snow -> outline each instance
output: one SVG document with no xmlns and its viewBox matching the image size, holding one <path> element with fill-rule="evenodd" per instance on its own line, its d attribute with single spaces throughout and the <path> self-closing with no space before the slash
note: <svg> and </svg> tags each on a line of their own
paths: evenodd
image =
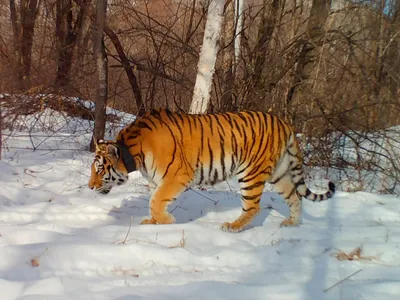
<svg viewBox="0 0 400 300">
<path fill-rule="evenodd" d="M 184 192 L 170 208 L 178 223 L 171 225 L 138 225 L 148 213 L 149 190 L 144 179 L 137 172 L 131 173 L 128 184 L 114 189 L 106 196 L 87 189 L 92 154 L 85 151 L 91 130 L 72 126 L 73 119 L 67 122 L 70 128 L 56 134 L 31 125 L 29 133 L 23 125 L 20 132 L 4 132 L 7 137 L 0 167 L 0 287 L 2 300 L 40 300 L 93 299 L 97 300 L 164 299 L 272 299 L 305 300 L 400 299 L 400 202 L 398 197 L 364 192 L 347 193 L 340 191 L 330 200 L 320 203 L 304 200 L 302 225 L 292 228 L 280 228 L 279 224 L 288 214 L 288 209 L 280 196 L 266 189 L 262 199 L 262 211 L 249 228 L 239 234 L 224 232 L 219 229 L 221 222 L 234 220 L 241 212 L 238 185 L 232 181 L 205 190 L 195 189 Z M 335 256 L 340 250 L 349 253 L 360 245 L 365 259 L 339 261 Z M 40 119 L 50 128 L 50 122 L 61 123 L 57 117 Z M 313 190 L 323 190 L 323 185 L 316 187 L 318 181 L 309 184 Z M 36 144 L 36 151 L 31 151 L 33 140 Z"/>
</svg>

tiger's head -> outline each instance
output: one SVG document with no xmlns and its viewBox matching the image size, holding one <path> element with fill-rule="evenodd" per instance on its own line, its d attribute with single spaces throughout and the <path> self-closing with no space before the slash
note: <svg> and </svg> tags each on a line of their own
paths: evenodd
<svg viewBox="0 0 400 300">
<path fill-rule="evenodd" d="M 103 194 L 108 194 L 114 185 L 121 185 L 127 182 L 128 178 L 128 172 L 123 161 L 120 149 L 114 141 L 110 141 L 98 140 L 94 139 L 95 148 L 95 157 L 91 167 L 91 173 L 88 185 L 90 189 L 92 189 Z"/>
</svg>

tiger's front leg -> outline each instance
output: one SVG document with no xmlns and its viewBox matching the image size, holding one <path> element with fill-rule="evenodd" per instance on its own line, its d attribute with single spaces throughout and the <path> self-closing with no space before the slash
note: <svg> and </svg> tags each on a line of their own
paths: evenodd
<svg viewBox="0 0 400 300">
<path fill-rule="evenodd" d="M 177 178 L 164 180 L 155 188 L 154 192 L 151 197 L 149 211 L 150 209 L 150 218 L 142 220 L 141 224 L 171 224 L 175 222 L 175 218 L 167 211 L 169 205 L 184 191 L 189 180 L 183 177 Z"/>
</svg>

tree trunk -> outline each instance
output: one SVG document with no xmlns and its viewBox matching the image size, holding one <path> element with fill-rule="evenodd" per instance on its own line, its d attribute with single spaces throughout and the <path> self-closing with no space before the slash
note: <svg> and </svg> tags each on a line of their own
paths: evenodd
<svg viewBox="0 0 400 300">
<path fill-rule="evenodd" d="M 32 58 L 31 58 L 33 42 L 34 35 L 34 31 L 35 23 L 39 7 L 39 0 L 22 0 L 21 3 L 20 10 L 21 16 L 20 20 L 21 30 L 21 44 L 20 42 L 22 61 L 22 68 L 23 88 L 26 89 L 30 87 L 30 74 Z"/>
<path fill-rule="evenodd" d="M 22 72 L 21 49 L 20 41 L 19 26 L 18 18 L 16 10 L 15 0 L 11 0 L 9 1 L 10 5 L 10 17 L 12 25 L 13 35 L 13 40 L 14 60 L 15 64 L 14 66 L 16 83 L 18 89 L 22 89 L 22 79 L 23 77 Z"/>
<path fill-rule="evenodd" d="M 132 89 L 133 94 L 134 94 L 137 107 L 138 111 L 137 116 L 142 116 L 145 112 L 145 108 L 142 100 L 140 88 L 137 81 L 136 77 L 132 69 L 132 67 L 128 58 L 126 55 L 121 43 L 118 37 L 112 29 L 104 23 L 104 30 L 105 34 L 109 37 L 115 48 L 117 52 L 127 76 Z M 84 7 L 84 0 L 74 0 L 80 7 Z M 90 16 L 93 21 L 96 17 L 92 14 Z"/>
<path fill-rule="evenodd" d="M 222 86 L 221 109 L 223 111 L 233 111 L 236 107 L 235 103 L 233 103 L 233 93 L 234 77 L 234 73 L 233 66 L 234 68 L 235 48 L 235 0 L 227 0 L 226 5 L 225 3 L 224 18 L 222 28 L 223 33 L 221 37 L 221 44 L 223 49 L 222 56 L 222 73 L 223 71 Z"/>
<path fill-rule="evenodd" d="M 269 44 L 272 38 L 273 33 L 275 29 L 278 15 L 279 4 L 280 0 L 272 0 L 271 5 L 268 6 L 269 0 L 264 0 L 263 7 L 263 12 L 261 21 L 259 25 L 258 32 L 258 37 L 257 42 L 254 48 L 253 54 L 254 56 L 253 61 L 252 84 L 252 89 L 261 83 L 263 83 L 262 73 L 268 51 Z"/>
<path fill-rule="evenodd" d="M 240 43 L 240 38 L 242 34 L 243 24 L 243 16 L 242 16 L 244 0 L 234 0 L 235 4 L 235 22 L 236 26 L 235 45 L 235 65 L 236 65 L 239 59 L 240 51 L 240 47 L 241 41 Z"/>
<path fill-rule="evenodd" d="M 202 48 L 198 64 L 198 69 L 190 111 L 192 113 L 204 113 L 207 109 L 210 97 L 210 92 L 212 83 L 212 79 L 215 69 L 215 63 L 218 49 L 217 42 L 219 39 L 221 29 L 222 17 L 224 6 L 224 1 L 220 0 L 213 0 L 209 3 Z"/>
<path fill-rule="evenodd" d="M 106 121 L 107 90 L 108 84 L 108 64 L 104 42 L 104 33 L 103 35 L 106 14 L 107 0 L 97 0 L 95 25 L 93 32 L 93 38 L 94 56 L 96 64 L 97 75 L 96 90 L 95 124 L 93 138 L 99 139 L 100 138 L 104 138 Z M 94 144 L 92 138 L 91 151 L 94 151 Z"/>
<path fill-rule="evenodd" d="M 307 33 L 308 40 L 302 47 L 298 57 L 297 64 L 291 86 L 286 97 L 285 109 L 286 119 L 294 121 L 289 109 L 294 97 L 295 93 L 305 89 L 308 79 L 315 66 L 315 60 L 311 58 L 318 57 L 323 43 L 324 33 L 324 26 L 328 17 L 331 4 L 331 0 L 312 0 L 312 5 L 308 21 L 306 35 Z"/>
<path fill-rule="evenodd" d="M 135 98 L 138 111 L 137 115 L 140 116 L 144 115 L 145 109 L 141 95 L 141 91 L 129 60 L 126 55 L 121 43 L 120 42 L 118 37 L 112 29 L 106 25 L 105 25 L 104 29 L 106 34 L 110 39 L 114 46 L 118 54 L 122 64 L 126 73 L 133 92 Z"/>
<path fill-rule="evenodd" d="M 83 6 L 79 11 L 74 25 L 73 20 L 72 0 L 57 0 L 56 5 L 56 32 L 57 44 L 58 60 L 57 73 L 54 87 L 63 89 L 68 87 L 70 83 L 70 76 L 73 60 L 73 55 L 76 44 L 80 36 L 83 22 L 84 22 L 85 12 L 87 5 L 87 0 L 82 0 Z"/>
</svg>

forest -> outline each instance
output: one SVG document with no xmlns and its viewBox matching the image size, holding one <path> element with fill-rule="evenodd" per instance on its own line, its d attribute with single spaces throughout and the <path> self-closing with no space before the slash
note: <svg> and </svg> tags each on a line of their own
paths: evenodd
<svg viewBox="0 0 400 300">
<path fill-rule="evenodd" d="M 104 123 L 116 117 L 106 114 L 106 106 L 139 116 L 152 108 L 165 107 L 175 111 L 193 111 L 193 103 L 204 88 L 202 81 L 206 81 L 205 104 L 201 112 L 215 112 L 254 109 L 270 112 L 282 116 L 296 128 L 303 146 L 306 166 L 319 166 L 343 180 L 349 178 L 355 183 L 351 189 L 364 190 L 380 181 L 380 192 L 399 193 L 400 165 L 399 159 L 400 105 L 399 95 L 400 81 L 400 0 L 357 1 L 327 0 L 78 0 L 0 0 L 0 89 L 3 114 L 26 115 L 51 107 L 67 114 L 95 120 L 94 136 L 104 136 Z M 70 98 L 90 100 L 96 103 L 96 111 L 89 111 Z M 13 123 L 4 121 L 1 129 L 12 130 Z"/>
</svg>

